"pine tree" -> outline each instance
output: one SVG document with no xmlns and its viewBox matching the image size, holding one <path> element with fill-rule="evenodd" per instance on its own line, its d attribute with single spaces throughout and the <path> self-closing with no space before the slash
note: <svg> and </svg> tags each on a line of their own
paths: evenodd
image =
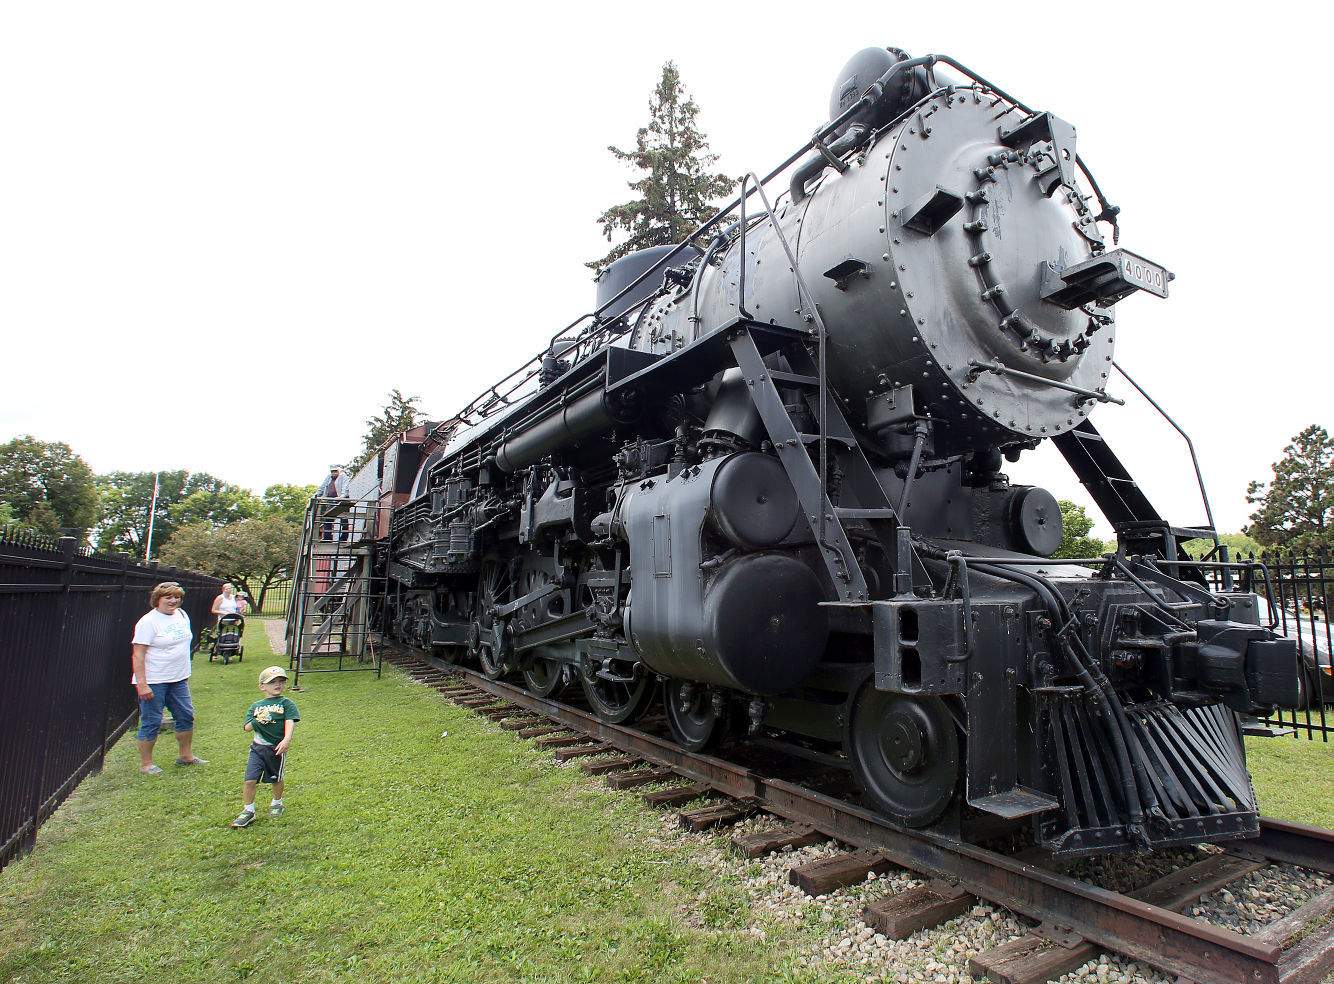
<svg viewBox="0 0 1334 984">
<path fill-rule="evenodd" d="M 415 426 L 421 418 L 421 411 L 415 404 L 419 397 L 405 398 L 396 387 L 389 395 L 389 400 L 381 414 L 367 419 L 368 430 L 364 438 L 363 452 L 348 467 L 349 474 L 354 474 L 370 460 L 384 443 L 392 437 Z"/>
<path fill-rule="evenodd" d="M 607 209 L 598 220 L 609 243 L 618 230 L 630 236 L 600 259 L 585 264 L 600 270 L 630 252 L 654 246 L 678 243 L 712 215 L 714 200 L 730 192 L 737 182 L 724 174 L 706 172 L 717 161 L 717 155 L 707 153 L 707 137 L 697 127 L 698 106 L 684 89 L 676 66 L 670 60 L 664 64 L 660 80 L 649 103 L 651 118 L 647 126 L 638 130 L 635 149 L 628 151 L 608 146 L 613 156 L 648 174 L 628 184 L 640 197 Z"/>
<path fill-rule="evenodd" d="M 1329 556 L 1334 549 L 1334 441 L 1324 427 L 1313 424 L 1294 437 L 1284 449 L 1284 457 L 1273 465 L 1274 479 L 1267 487 L 1262 483 L 1252 481 L 1247 490 L 1247 502 L 1260 507 L 1250 517 L 1252 523 L 1243 531 L 1266 547 L 1278 547 L 1283 550 L 1319 552 Z"/>
</svg>

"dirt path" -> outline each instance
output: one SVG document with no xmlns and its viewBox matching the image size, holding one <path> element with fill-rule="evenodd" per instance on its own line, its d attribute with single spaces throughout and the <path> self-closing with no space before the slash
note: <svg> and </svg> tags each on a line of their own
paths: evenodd
<svg viewBox="0 0 1334 984">
<path fill-rule="evenodd" d="M 285 620 L 279 619 L 263 619 L 262 623 L 275 657 L 283 657 L 286 651 L 285 630 Z"/>
</svg>

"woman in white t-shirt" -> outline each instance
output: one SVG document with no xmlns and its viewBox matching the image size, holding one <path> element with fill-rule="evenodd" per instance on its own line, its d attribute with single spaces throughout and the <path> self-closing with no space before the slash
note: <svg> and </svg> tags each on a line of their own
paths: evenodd
<svg viewBox="0 0 1334 984">
<path fill-rule="evenodd" d="M 162 721 L 164 705 L 171 708 L 179 751 L 177 765 L 208 764 L 192 752 L 194 713 L 188 682 L 191 671 L 190 651 L 192 634 L 189 616 L 180 608 L 185 591 L 175 582 L 163 582 L 154 588 L 151 597 L 152 609 L 136 623 L 132 643 L 132 682 L 139 698 L 141 719 L 137 737 L 141 760 L 140 773 L 155 774 L 163 771 L 152 761 L 152 753 Z"/>
<path fill-rule="evenodd" d="M 224 614 L 236 614 L 239 610 L 239 601 L 235 593 L 235 586 L 229 582 L 223 585 L 220 593 L 214 600 L 210 611 L 217 616 Z"/>
</svg>

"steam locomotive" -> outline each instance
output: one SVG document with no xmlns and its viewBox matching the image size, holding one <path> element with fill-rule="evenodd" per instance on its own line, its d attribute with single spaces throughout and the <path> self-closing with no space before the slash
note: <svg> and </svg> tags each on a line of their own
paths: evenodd
<svg viewBox="0 0 1334 984">
<path fill-rule="evenodd" d="M 684 243 L 629 254 L 599 274 L 595 312 L 556 335 L 542 353 L 449 420 L 416 427 L 385 447 L 362 478 L 388 506 L 374 557 L 386 585 L 383 630 L 449 660 L 474 660 L 489 677 L 517 675 L 539 696 L 577 688 L 604 722 L 628 722 L 655 706 L 683 748 L 704 750 L 729 737 L 782 742 L 796 754 L 847 766 L 874 808 L 895 823 L 956 834 L 973 811 L 1032 826 L 1037 841 L 1060 858 L 1256 835 L 1259 824 L 1237 716 L 1297 702 L 1296 646 L 1261 624 L 1255 594 L 1207 587 L 1206 565 L 1191 561 L 1181 544 L 1213 529 L 1175 527 L 1159 516 L 1088 419 L 1109 396 L 1117 303 L 1137 291 L 1167 297 L 1170 272 L 1106 241 L 1117 217 L 1076 151 L 1076 128 L 1050 113 L 1034 111 L 949 57 L 867 48 L 840 72 L 827 125 L 769 176 L 747 175 L 738 197 Z M 1061 510 L 1049 491 L 1010 483 L 1001 467 L 1047 439 L 1058 447 L 1118 533 L 1118 553 L 1075 563 L 1049 560 L 1061 541 Z M 788 187 L 771 202 L 769 187 L 782 174 Z"/>
</svg>

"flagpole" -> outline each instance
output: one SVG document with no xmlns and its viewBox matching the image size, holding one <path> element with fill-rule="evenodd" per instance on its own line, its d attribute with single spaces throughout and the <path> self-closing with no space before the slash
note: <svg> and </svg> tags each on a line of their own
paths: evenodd
<svg viewBox="0 0 1334 984">
<path fill-rule="evenodd" d="M 150 509 L 150 519 L 146 541 L 144 560 L 145 565 L 149 562 L 156 507 L 159 491 L 159 473 L 155 472 L 155 477 L 153 493 Z"/>
</svg>

